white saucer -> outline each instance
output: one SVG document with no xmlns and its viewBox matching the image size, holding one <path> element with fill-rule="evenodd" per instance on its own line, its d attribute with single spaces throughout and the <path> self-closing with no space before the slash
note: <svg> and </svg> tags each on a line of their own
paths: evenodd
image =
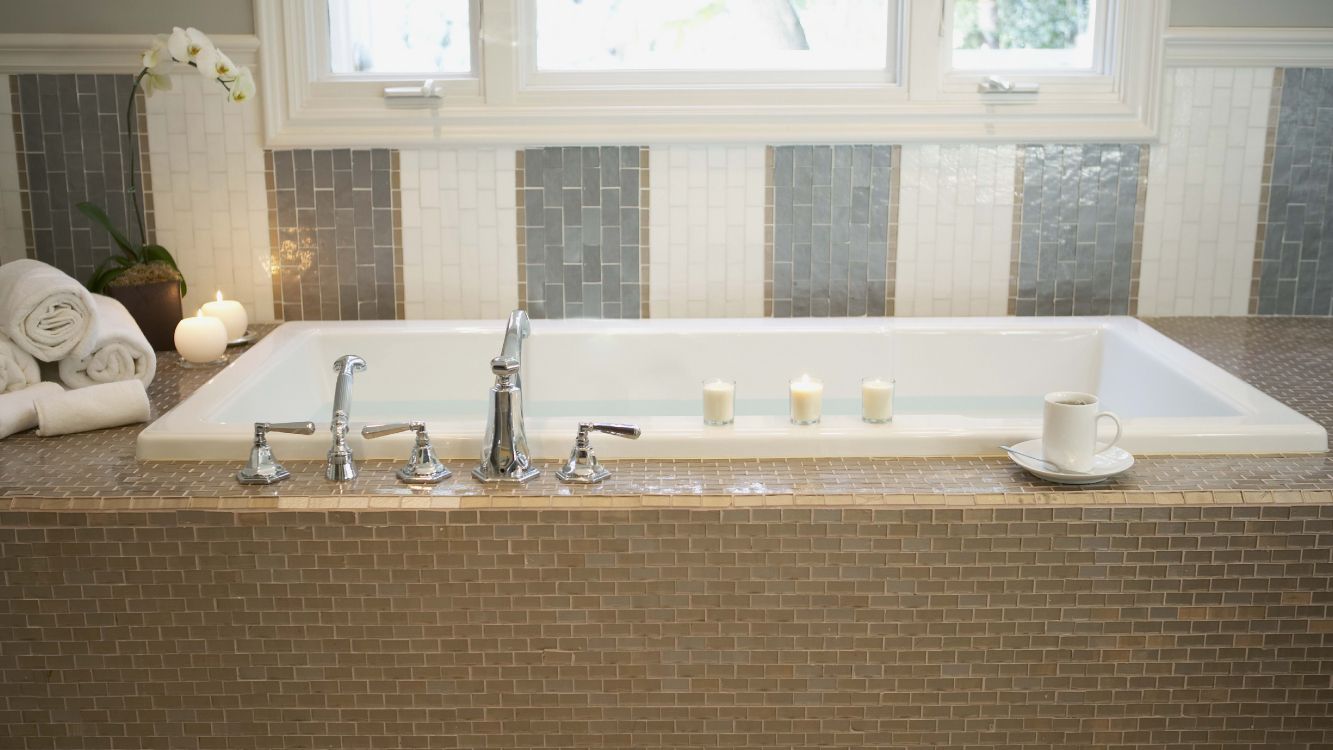
<svg viewBox="0 0 1333 750">
<path fill-rule="evenodd" d="M 1077 472 L 1058 469 L 1053 465 L 1034 461 L 1024 456 L 1013 453 L 1007 454 L 1014 462 L 1034 475 L 1052 482 L 1077 485 L 1098 483 L 1132 468 L 1135 461 L 1133 455 L 1118 447 L 1112 447 L 1094 456 L 1093 465 L 1088 472 Z M 1014 450 L 1038 457 L 1044 457 L 1041 439 L 1033 439 L 1013 445 Z"/>
</svg>

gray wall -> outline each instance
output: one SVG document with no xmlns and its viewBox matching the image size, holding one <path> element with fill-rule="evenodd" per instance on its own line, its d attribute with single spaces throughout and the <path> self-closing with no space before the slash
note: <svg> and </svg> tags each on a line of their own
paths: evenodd
<svg viewBox="0 0 1333 750">
<path fill-rule="evenodd" d="M 167 30 L 174 25 L 198 27 L 211 34 L 253 34 L 255 30 L 252 0 L 0 0 L 0 30 L 11 33 L 145 33 Z M 1333 0 L 1173 0 L 1170 18 L 1171 26 L 1189 27 L 1206 26 L 1333 27 Z"/>
<path fill-rule="evenodd" d="M 254 34 L 255 30 L 252 0 L 0 0 L 0 30 L 6 33 L 168 33 L 173 26 L 195 26 L 209 34 Z"/>
<path fill-rule="evenodd" d="M 1170 26 L 1182 27 L 1216 26 L 1221 27 L 1333 27 L 1333 0 L 1173 0 L 1170 15 Z"/>
</svg>

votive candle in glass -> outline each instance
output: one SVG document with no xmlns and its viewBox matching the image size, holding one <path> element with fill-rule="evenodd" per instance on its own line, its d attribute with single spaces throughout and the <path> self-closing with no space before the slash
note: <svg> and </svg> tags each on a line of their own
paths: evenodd
<svg viewBox="0 0 1333 750">
<path fill-rule="evenodd" d="M 813 378 L 808 375 L 804 375 L 789 382 L 789 398 L 790 420 L 795 425 L 812 425 L 820 422 L 822 411 L 823 384 L 819 379 Z"/>
<path fill-rule="evenodd" d="M 716 378 L 703 381 L 702 389 L 703 401 L 703 420 L 706 425 L 717 426 L 728 425 L 734 423 L 735 409 L 735 381 Z"/>
<path fill-rule="evenodd" d="M 861 415 L 864 422 L 878 424 L 891 422 L 893 418 L 895 383 L 892 379 L 876 377 L 868 377 L 861 380 Z"/>
</svg>

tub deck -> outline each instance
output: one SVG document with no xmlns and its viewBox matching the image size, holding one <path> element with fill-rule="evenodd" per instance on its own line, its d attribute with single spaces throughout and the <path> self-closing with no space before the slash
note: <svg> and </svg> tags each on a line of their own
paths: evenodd
<svg viewBox="0 0 1333 750">
<path fill-rule="evenodd" d="M 867 459 L 676 460 L 627 460 L 611 463 L 618 475 L 600 486 L 572 487 L 556 482 L 553 462 L 538 462 L 547 472 L 522 488 L 485 487 L 466 478 L 472 460 L 445 459 L 455 477 L 435 487 L 411 489 L 395 481 L 396 460 L 362 461 L 358 480 L 337 486 L 322 479 L 322 461 L 286 460 L 293 479 L 272 487 L 244 487 L 233 482 L 245 456 L 229 461 L 136 461 L 134 444 L 142 425 L 54 438 L 38 438 L 31 431 L 0 441 L 0 509 L 97 509 L 210 508 L 247 509 L 302 508 L 633 507 L 639 506 L 884 505 L 1250 503 L 1333 502 L 1333 455 L 1145 456 L 1130 471 L 1101 485 L 1074 487 L 1043 483 L 1000 457 L 926 457 Z M 1277 318 L 1174 318 L 1149 320 L 1152 326 L 1327 428 L 1333 425 L 1333 320 Z M 176 405 L 215 372 L 181 369 L 171 355 L 164 355 L 150 393 L 155 417 Z"/>
</svg>

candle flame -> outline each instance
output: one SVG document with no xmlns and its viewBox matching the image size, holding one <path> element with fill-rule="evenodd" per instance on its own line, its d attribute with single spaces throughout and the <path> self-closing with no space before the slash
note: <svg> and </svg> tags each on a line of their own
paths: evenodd
<svg viewBox="0 0 1333 750">
<path fill-rule="evenodd" d="M 220 302 L 223 301 L 223 296 L 220 290 L 220 288 L 216 293 L 216 301 Z"/>
<path fill-rule="evenodd" d="M 196 317 L 200 318 L 204 317 L 204 313 L 201 307 L 197 310 Z"/>
</svg>

